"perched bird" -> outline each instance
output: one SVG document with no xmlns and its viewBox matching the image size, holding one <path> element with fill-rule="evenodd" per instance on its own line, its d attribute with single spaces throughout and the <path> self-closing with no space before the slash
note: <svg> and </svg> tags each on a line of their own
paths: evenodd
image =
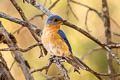
<svg viewBox="0 0 120 80">
<path fill-rule="evenodd" d="M 77 69 L 83 68 L 81 69 L 86 69 L 82 63 L 80 59 L 74 56 L 73 57 L 72 49 L 68 40 L 65 34 L 60 28 L 60 27 L 63 23 L 65 20 L 63 20 L 60 16 L 56 15 L 51 15 L 53 16 L 49 16 L 47 20 L 44 28 L 43 31 L 41 38 L 43 45 L 46 49 L 50 55 L 60 56 L 65 58 L 67 61 L 68 62 L 76 69 L 79 70 Z"/>
</svg>

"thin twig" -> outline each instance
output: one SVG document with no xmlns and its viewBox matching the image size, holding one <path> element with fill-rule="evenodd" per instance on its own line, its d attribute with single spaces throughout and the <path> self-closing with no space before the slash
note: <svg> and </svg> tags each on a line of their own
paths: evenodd
<svg viewBox="0 0 120 80">
<path fill-rule="evenodd" d="M 15 0 L 10 0 L 11 2 L 17 10 L 24 21 L 27 21 L 27 18 L 26 18 L 24 13 L 22 9 L 20 7 Z M 18 31 L 20 31 L 23 27 L 22 25 L 21 29 L 20 27 Z M 16 32 L 16 31 L 15 30 L 15 32 Z"/>
<path fill-rule="evenodd" d="M 86 57 L 95 51 L 97 51 L 104 48 L 100 47 L 97 47 L 95 48 L 90 50 L 85 54 L 81 57 L 81 60 L 85 59 Z"/>
<path fill-rule="evenodd" d="M 81 3 L 74 0 L 70 0 L 71 2 L 85 7 L 94 12 L 103 20 L 103 18 L 102 14 L 93 8 L 90 7 L 86 5 Z"/>
<path fill-rule="evenodd" d="M 91 32 L 88 27 L 88 23 L 87 25 L 88 19 L 88 14 L 90 11 L 90 9 L 88 9 L 86 13 L 85 23 L 86 29 L 88 32 Z"/>
<path fill-rule="evenodd" d="M 97 47 L 95 48 L 94 48 L 90 50 L 85 54 L 81 57 L 81 60 L 85 59 L 87 56 L 91 54 L 95 51 L 97 51 L 103 49 L 102 47 Z M 120 43 L 116 43 L 108 45 L 110 49 L 116 48 L 120 48 Z"/>
<path fill-rule="evenodd" d="M 120 37 L 120 34 L 115 32 L 112 32 L 112 34 L 117 36 Z"/>
<path fill-rule="evenodd" d="M 50 58 L 47 65 L 39 69 L 35 69 L 30 72 L 32 73 L 40 71 L 47 70 L 46 73 L 46 75 L 49 68 L 53 62 L 52 58 Z"/>
<path fill-rule="evenodd" d="M 12 68 L 16 61 L 17 60 L 14 60 L 11 65 L 10 68 L 10 72 Z"/>
<path fill-rule="evenodd" d="M 34 16 L 29 19 L 29 21 L 31 21 L 37 17 L 42 17 L 46 14 L 44 13 L 40 14 Z M 52 3 L 48 9 L 51 10 L 60 0 L 56 0 L 53 4 Z"/>
<path fill-rule="evenodd" d="M 68 7 L 72 13 L 76 20 L 79 20 L 77 16 L 74 12 L 69 2 L 71 1 L 68 2 Z"/>
<path fill-rule="evenodd" d="M 20 27 L 11 34 L 19 33 L 22 28 L 23 30 L 23 26 Z"/>
<path fill-rule="evenodd" d="M 99 12 L 95 9 L 90 7 L 90 6 L 83 4 L 74 0 L 70 0 L 72 3 L 77 4 L 89 9 L 90 10 L 96 13 L 102 20 L 103 22 L 103 14 Z M 120 26 L 114 19 L 110 17 L 110 18 L 114 24 L 115 23 L 120 29 Z"/>
<path fill-rule="evenodd" d="M 16 47 L 6 48 L 0 48 L 0 51 L 17 51 L 26 52 L 37 46 L 41 46 L 42 44 L 43 43 L 39 42 L 37 43 L 36 43 L 28 47 L 23 49 L 21 48 Z"/>
<path fill-rule="evenodd" d="M 111 19 L 114 24 L 115 22 L 116 27 L 117 25 L 119 29 L 120 27 L 120 26 L 111 16 L 110 19 Z"/>
</svg>

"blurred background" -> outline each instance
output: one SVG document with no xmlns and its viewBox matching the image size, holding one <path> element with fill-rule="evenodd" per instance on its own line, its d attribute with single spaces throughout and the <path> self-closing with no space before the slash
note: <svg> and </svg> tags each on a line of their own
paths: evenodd
<svg viewBox="0 0 120 80">
<path fill-rule="evenodd" d="M 50 10 L 55 14 L 57 14 L 61 16 L 65 19 L 74 24 L 87 31 L 85 23 L 86 13 L 88 9 L 82 6 L 74 4 L 75 3 L 70 3 L 71 6 L 78 19 L 78 20 L 73 16 L 72 12 L 68 9 L 67 4 L 67 0 L 61 0 Z M 61 28 L 66 34 L 69 41 L 71 45 L 72 49 L 74 55 L 79 57 L 80 58 L 86 54 L 90 50 L 99 46 L 94 42 L 75 30 L 70 28 L 66 26 L 62 26 Z M 87 65 L 95 71 L 98 72 L 103 73 L 107 73 L 107 65 L 108 65 L 106 57 L 106 53 L 104 50 L 100 49 L 101 50 L 94 51 L 83 60 Z M 103 42 L 105 42 L 104 27 L 104 25 L 102 21 L 97 15 L 97 14 L 91 11 L 90 11 L 88 15 L 88 27 L 91 32 L 88 32 L 92 35 L 98 39 Z M 23 53 L 24 57 L 28 62 L 33 69 L 36 68 L 40 68 L 44 66 L 48 63 L 49 55 L 46 56 L 41 58 L 38 58 L 40 54 L 40 52 L 39 47 L 36 47 L 31 50 L 27 52 Z M 25 48 L 37 42 L 33 39 L 33 38 L 28 29 L 24 27 L 19 33 L 15 33 L 14 36 L 16 37 L 18 44 L 20 48 Z M 107 0 L 109 8 L 110 16 L 113 19 L 119 24 L 120 22 L 119 17 L 120 19 L 120 0 Z M 11 3 L 10 0 L 0 0 L 0 12 L 3 12 L 11 16 L 21 19 L 17 11 Z M 80 74 L 77 73 L 72 70 L 71 70 L 70 74 L 69 72 L 70 80 L 97 80 L 97 78 L 92 74 L 84 70 L 80 70 Z M 29 19 L 33 16 L 39 14 L 43 13 L 26 2 L 24 4 L 22 0 L 16 0 L 17 2 L 23 10 L 27 18 Z M 101 0 L 75 0 L 81 3 L 85 4 L 99 11 L 100 13 L 102 10 L 102 6 Z M 22 25 L 19 25 L 10 21 L 3 19 L 0 18 L 0 20 L 4 26 L 8 31 L 8 32 L 12 33 Z M 18 64 L 16 62 L 11 69 L 12 74 L 15 79 L 16 80 L 25 80 L 24 77 L 24 76 Z M 34 24 L 40 28 L 43 29 L 47 17 L 46 14 L 43 18 L 39 17 L 38 17 L 33 20 L 29 22 L 33 24 Z M 7 51 L 2 52 L 2 53 L 8 65 L 9 68 L 14 60 L 13 57 L 14 56 L 10 54 L 12 53 Z M 55 74 L 59 72 L 58 68 L 53 64 L 50 68 L 48 72 L 48 76 L 54 76 L 56 77 L 60 75 Z M 35 80 L 47 80 L 44 75 L 45 73 L 45 71 L 44 70 L 41 74 L 40 72 L 33 73 Z M 54 0 L 37 0 L 47 8 L 53 3 L 56 1 Z M 120 27 L 111 21 L 111 28 L 112 32 L 120 33 Z M 116 36 L 117 35 L 112 35 L 112 41 L 115 42 L 120 42 L 120 37 Z M 117 61 L 113 61 L 114 63 L 114 67 L 117 73 L 118 72 L 120 71 L 119 67 L 116 62 Z M 72 67 L 66 63 L 65 62 L 65 66 L 68 70 Z M 8 46 L 4 44 L 0 44 L 0 48 L 4 48 Z M 120 52 L 119 49 L 113 49 L 113 52 L 118 53 Z M 106 77 L 102 77 L 106 80 L 108 80 L 108 78 Z M 66 13 L 68 10 L 68 14 Z M 119 54 L 117 54 L 118 56 L 119 58 Z"/>
</svg>

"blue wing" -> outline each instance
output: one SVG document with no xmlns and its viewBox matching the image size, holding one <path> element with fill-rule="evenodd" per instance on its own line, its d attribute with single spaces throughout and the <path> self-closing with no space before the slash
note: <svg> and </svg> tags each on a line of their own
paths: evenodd
<svg viewBox="0 0 120 80">
<path fill-rule="evenodd" d="M 68 40 L 67 39 L 66 35 L 65 34 L 62 30 L 59 30 L 58 33 L 64 40 L 65 42 L 68 46 L 71 53 L 72 53 L 72 50 L 71 45 L 70 45 Z"/>
</svg>

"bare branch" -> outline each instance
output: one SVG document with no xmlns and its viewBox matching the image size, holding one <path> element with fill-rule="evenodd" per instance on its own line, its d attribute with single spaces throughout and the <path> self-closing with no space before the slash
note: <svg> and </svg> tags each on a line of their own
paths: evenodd
<svg viewBox="0 0 120 80">
<path fill-rule="evenodd" d="M 30 4 L 32 5 L 43 12 L 44 13 L 48 16 L 53 15 L 51 12 L 38 2 L 35 0 L 24 0 L 28 2 L 28 3 L 32 3 Z"/>
<path fill-rule="evenodd" d="M 19 33 L 21 30 L 22 28 L 23 30 L 23 26 L 20 27 L 11 34 Z"/>
<path fill-rule="evenodd" d="M 53 62 L 52 58 L 50 58 L 47 65 L 39 69 L 35 69 L 30 72 L 32 73 L 40 71 L 47 70 L 46 73 L 46 75 L 49 68 Z"/>
<path fill-rule="evenodd" d="M 74 12 L 70 4 L 70 0 L 67 0 L 67 7 L 68 5 L 67 14 L 68 14 L 69 10 L 68 12 L 69 8 L 76 20 L 79 20 L 77 16 Z"/>
<path fill-rule="evenodd" d="M 15 0 L 10 0 L 11 2 L 17 10 L 22 18 L 22 19 L 26 21 L 27 19 L 25 16 L 25 15 L 23 11 L 20 7 L 16 2 Z"/>
<path fill-rule="evenodd" d="M 26 52 L 37 46 L 41 46 L 43 44 L 40 42 L 37 43 L 32 45 L 28 47 L 23 49 L 21 48 L 16 47 L 6 48 L 0 48 L 0 51 L 17 51 Z"/>
<path fill-rule="evenodd" d="M 111 16 L 110 19 L 111 19 L 114 24 L 115 22 L 116 27 L 117 25 L 119 29 L 120 27 L 120 26 Z"/>
<path fill-rule="evenodd" d="M 109 11 L 108 7 L 107 2 L 106 0 L 102 0 L 102 4 L 103 18 L 105 30 L 106 43 L 108 46 L 111 42 L 111 29 L 110 22 Z M 111 52 L 107 51 L 107 55 L 108 65 L 108 72 L 110 75 L 110 80 L 115 80 L 115 78 L 111 75 L 115 74 L 115 71 L 113 67 L 112 61 L 112 57 L 109 53 Z M 109 50 L 110 50 L 110 49 L 109 48 Z"/>
<path fill-rule="evenodd" d="M 96 47 L 96 48 L 89 50 L 86 54 L 81 57 L 81 60 L 85 59 L 86 57 L 95 51 L 97 51 L 104 48 L 100 47 Z"/>
<path fill-rule="evenodd" d="M 111 34 L 110 21 L 109 12 L 106 0 L 102 0 L 102 4 L 103 16 L 104 24 L 105 30 L 106 42 L 107 44 L 111 43 Z"/>
<path fill-rule="evenodd" d="M 1 51 L 0 53 L 0 80 L 15 80 L 11 74 L 11 72 L 10 72 L 6 63 L 6 62 L 2 56 Z"/>
<path fill-rule="evenodd" d="M 109 54 L 110 54 L 115 58 L 116 62 L 120 65 L 120 61 L 118 57 L 111 51 L 113 50 L 110 50 L 110 48 L 108 46 L 101 42 L 97 39 L 84 30 L 79 27 L 77 27 L 77 26 L 73 24 L 68 22 L 64 22 L 64 25 L 66 25 L 76 30 L 84 35 L 93 41 L 98 44 L 102 47 L 104 47 L 102 48 L 109 52 Z"/>
<path fill-rule="evenodd" d="M 26 61 L 22 55 L 19 51 L 13 51 L 14 55 L 15 55 L 15 59 L 19 64 L 22 70 L 22 72 L 23 72 L 26 79 L 27 80 L 34 80 L 34 79 L 31 74 L 30 75 L 29 68 L 26 66 L 25 61 Z M 4 28 L 2 24 L 0 24 L 0 34 L 3 34 L 5 36 L 5 40 L 7 44 L 10 48 L 13 47 L 18 47 L 14 41 L 13 43 L 13 41 L 10 36 L 10 35 Z"/>
<path fill-rule="evenodd" d="M 13 5 L 17 10 L 24 21 L 27 21 L 27 18 L 26 18 L 24 13 L 22 9 L 20 7 L 15 0 L 10 0 Z M 23 27 L 24 26 L 21 27 L 17 30 L 14 32 L 13 33 L 19 32 Z"/>
<path fill-rule="evenodd" d="M 23 21 L 17 18 L 11 17 L 13 16 L 8 16 L 7 14 L 0 12 L 0 17 L 11 21 L 19 24 L 27 27 L 30 27 L 32 31 L 36 32 L 38 35 L 41 35 L 37 33 L 39 33 L 42 31 L 37 27 L 35 25 L 31 24 L 26 21 Z"/>
<path fill-rule="evenodd" d="M 10 68 L 10 72 L 12 68 L 16 61 L 17 60 L 14 60 L 11 65 Z"/>
<path fill-rule="evenodd" d="M 60 61 L 59 58 L 56 57 L 56 59 L 54 61 L 57 66 L 60 70 L 62 72 L 63 72 L 65 79 L 66 80 L 70 80 L 69 76 L 68 75 L 67 71 L 64 66 Z"/>
<path fill-rule="evenodd" d="M 115 32 L 112 32 L 112 34 L 117 36 L 120 37 L 120 34 Z"/>
<path fill-rule="evenodd" d="M 20 7 L 15 0 L 11 0 L 12 3 L 17 10 L 24 21 L 28 22 L 28 21 L 25 15 L 24 14 L 24 13 Z M 40 42 L 39 38 L 37 37 L 34 31 L 33 32 L 30 26 L 31 25 L 27 25 L 30 27 L 27 27 L 36 41 L 39 42 Z M 42 57 L 43 56 L 42 49 L 43 46 L 39 46 L 41 52 L 39 53 L 41 53 L 40 56 Z"/>
<path fill-rule="evenodd" d="M 64 76 L 66 80 L 70 80 L 66 69 L 65 68 L 62 64 L 61 62 L 61 58 L 55 57 L 56 56 L 51 56 L 51 58 L 49 60 L 47 65 L 39 69 L 35 69 L 32 71 L 30 72 L 32 73 L 40 71 L 47 70 L 47 72 L 49 68 L 53 62 L 55 63 L 60 70 L 62 73 L 63 71 Z M 46 72 L 46 74 L 47 74 L 47 73 Z M 50 76 L 50 78 L 51 78 L 51 77 Z"/>
<path fill-rule="evenodd" d="M 96 43 L 102 46 L 106 45 L 105 44 L 101 42 L 90 34 L 84 30 L 77 26 L 69 22 L 64 22 L 64 25 L 66 25 L 76 30 L 84 35 L 95 42 Z"/>
<path fill-rule="evenodd" d="M 88 20 L 88 14 L 90 11 L 90 9 L 88 9 L 86 15 L 85 22 L 86 30 L 89 32 L 91 32 L 89 29 L 87 24 Z"/>
<path fill-rule="evenodd" d="M 30 21 L 36 18 L 37 17 L 42 17 L 46 14 L 44 13 L 36 15 L 31 18 L 30 18 L 29 22 Z M 51 10 L 60 0 L 56 0 L 53 4 L 52 3 L 48 9 Z"/>
<path fill-rule="evenodd" d="M 86 5 L 81 3 L 74 0 L 70 0 L 71 2 L 85 7 L 94 12 L 103 20 L 103 18 L 102 14 L 93 8 L 90 7 Z"/>
<path fill-rule="evenodd" d="M 87 56 L 91 54 L 95 51 L 97 51 L 103 49 L 102 47 L 97 47 L 95 48 L 94 48 L 90 50 L 86 53 L 84 53 L 86 54 L 82 56 L 81 60 L 85 59 Z M 116 48 L 120 48 L 120 43 L 115 43 L 117 44 L 111 44 L 107 46 L 111 49 Z"/>
</svg>

